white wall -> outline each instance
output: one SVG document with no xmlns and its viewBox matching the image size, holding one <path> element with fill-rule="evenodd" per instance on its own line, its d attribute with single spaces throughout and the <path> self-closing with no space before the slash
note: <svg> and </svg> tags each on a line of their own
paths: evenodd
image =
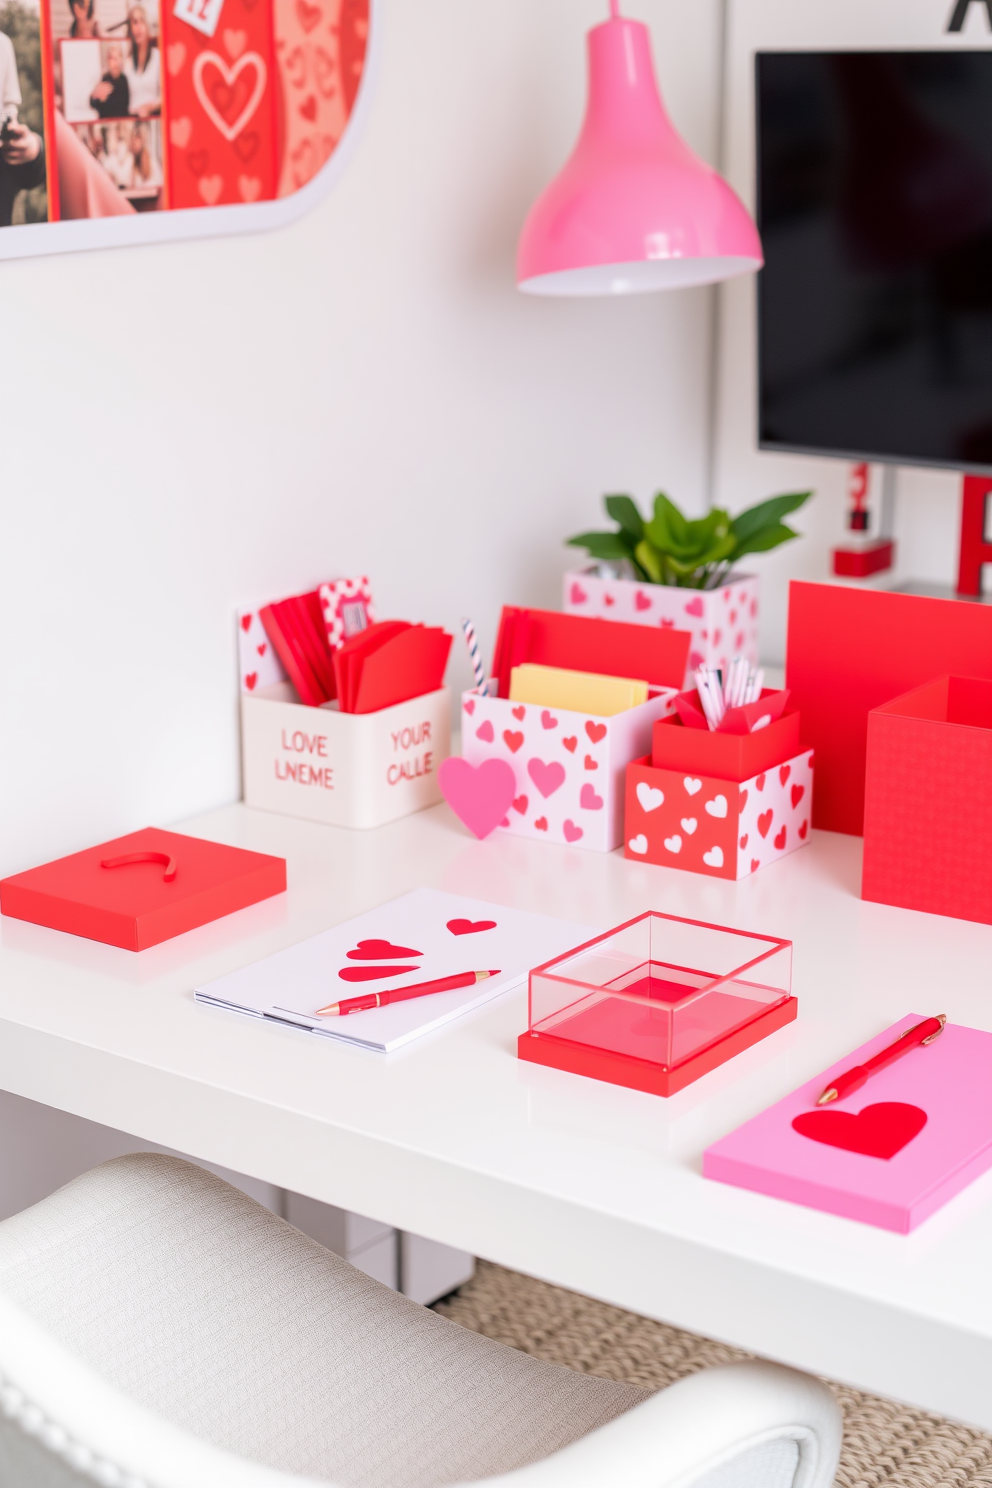
<svg viewBox="0 0 992 1488">
<path fill-rule="evenodd" d="M 150 822 L 163 824 L 239 796 L 234 606 L 298 591 L 336 573 L 369 571 L 383 613 L 446 623 L 474 614 L 488 650 L 503 601 L 558 604 L 564 536 L 594 521 L 603 490 L 628 488 L 645 497 L 661 483 L 695 509 L 704 504 L 709 292 L 695 291 L 616 302 L 542 302 L 518 295 L 512 282 L 515 238 L 530 201 L 564 158 L 578 126 L 584 92 L 583 30 L 606 14 L 605 0 L 381 0 L 382 63 L 366 133 L 343 183 L 299 225 L 266 235 L 4 263 L 0 268 L 4 370 L 0 433 L 0 871 L 11 871 Z M 632 0 L 628 8 L 651 23 L 662 85 L 675 120 L 695 147 L 714 157 L 719 0 Z M 469 675 L 460 647 L 451 677 L 459 684 Z"/>
</svg>

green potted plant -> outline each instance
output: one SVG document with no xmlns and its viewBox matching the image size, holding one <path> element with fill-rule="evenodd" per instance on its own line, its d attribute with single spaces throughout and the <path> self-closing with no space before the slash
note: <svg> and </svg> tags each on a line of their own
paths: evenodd
<svg viewBox="0 0 992 1488">
<path fill-rule="evenodd" d="M 736 564 L 747 555 L 769 551 L 799 535 L 782 519 L 803 505 L 812 494 L 811 490 L 774 496 L 732 517 L 728 511 L 714 507 L 702 518 L 690 519 L 663 493 L 656 494 L 652 516 L 645 518 L 629 495 L 607 495 L 605 509 L 616 525 L 613 531 L 588 531 L 568 539 L 568 545 L 585 549 L 597 565 L 565 574 L 565 610 L 605 618 L 692 630 L 689 671 L 703 663 L 724 668 L 737 653 L 757 662 L 758 577 L 737 573 Z"/>
</svg>

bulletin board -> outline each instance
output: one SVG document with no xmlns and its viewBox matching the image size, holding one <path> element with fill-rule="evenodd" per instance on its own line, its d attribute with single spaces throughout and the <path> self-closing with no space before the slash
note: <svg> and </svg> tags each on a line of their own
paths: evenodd
<svg viewBox="0 0 992 1488">
<path fill-rule="evenodd" d="M 0 0 L 0 258 L 266 228 L 292 220 L 310 207 L 343 170 L 367 106 L 374 52 L 372 0 Z"/>
</svg>

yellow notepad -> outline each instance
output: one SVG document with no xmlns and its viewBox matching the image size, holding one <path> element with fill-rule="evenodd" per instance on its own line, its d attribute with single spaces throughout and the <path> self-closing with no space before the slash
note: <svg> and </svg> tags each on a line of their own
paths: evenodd
<svg viewBox="0 0 992 1488">
<path fill-rule="evenodd" d="M 511 669 L 510 701 L 528 703 L 603 716 L 611 716 L 644 703 L 649 695 L 647 681 L 570 670 L 532 663 L 523 663 Z"/>
</svg>

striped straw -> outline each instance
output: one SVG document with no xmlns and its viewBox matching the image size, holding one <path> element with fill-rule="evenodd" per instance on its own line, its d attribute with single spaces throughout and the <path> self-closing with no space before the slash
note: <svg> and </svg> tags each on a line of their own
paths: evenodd
<svg viewBox="0 0 992 1488">
<path fill-rule="evenodd" d="M 486 692 L 486 682 L 485 673 L 474 626 L 471 620 L 464 617 L 461 622 L 472 665 L 476 688 L 481 692 Z"/>
</svg>

